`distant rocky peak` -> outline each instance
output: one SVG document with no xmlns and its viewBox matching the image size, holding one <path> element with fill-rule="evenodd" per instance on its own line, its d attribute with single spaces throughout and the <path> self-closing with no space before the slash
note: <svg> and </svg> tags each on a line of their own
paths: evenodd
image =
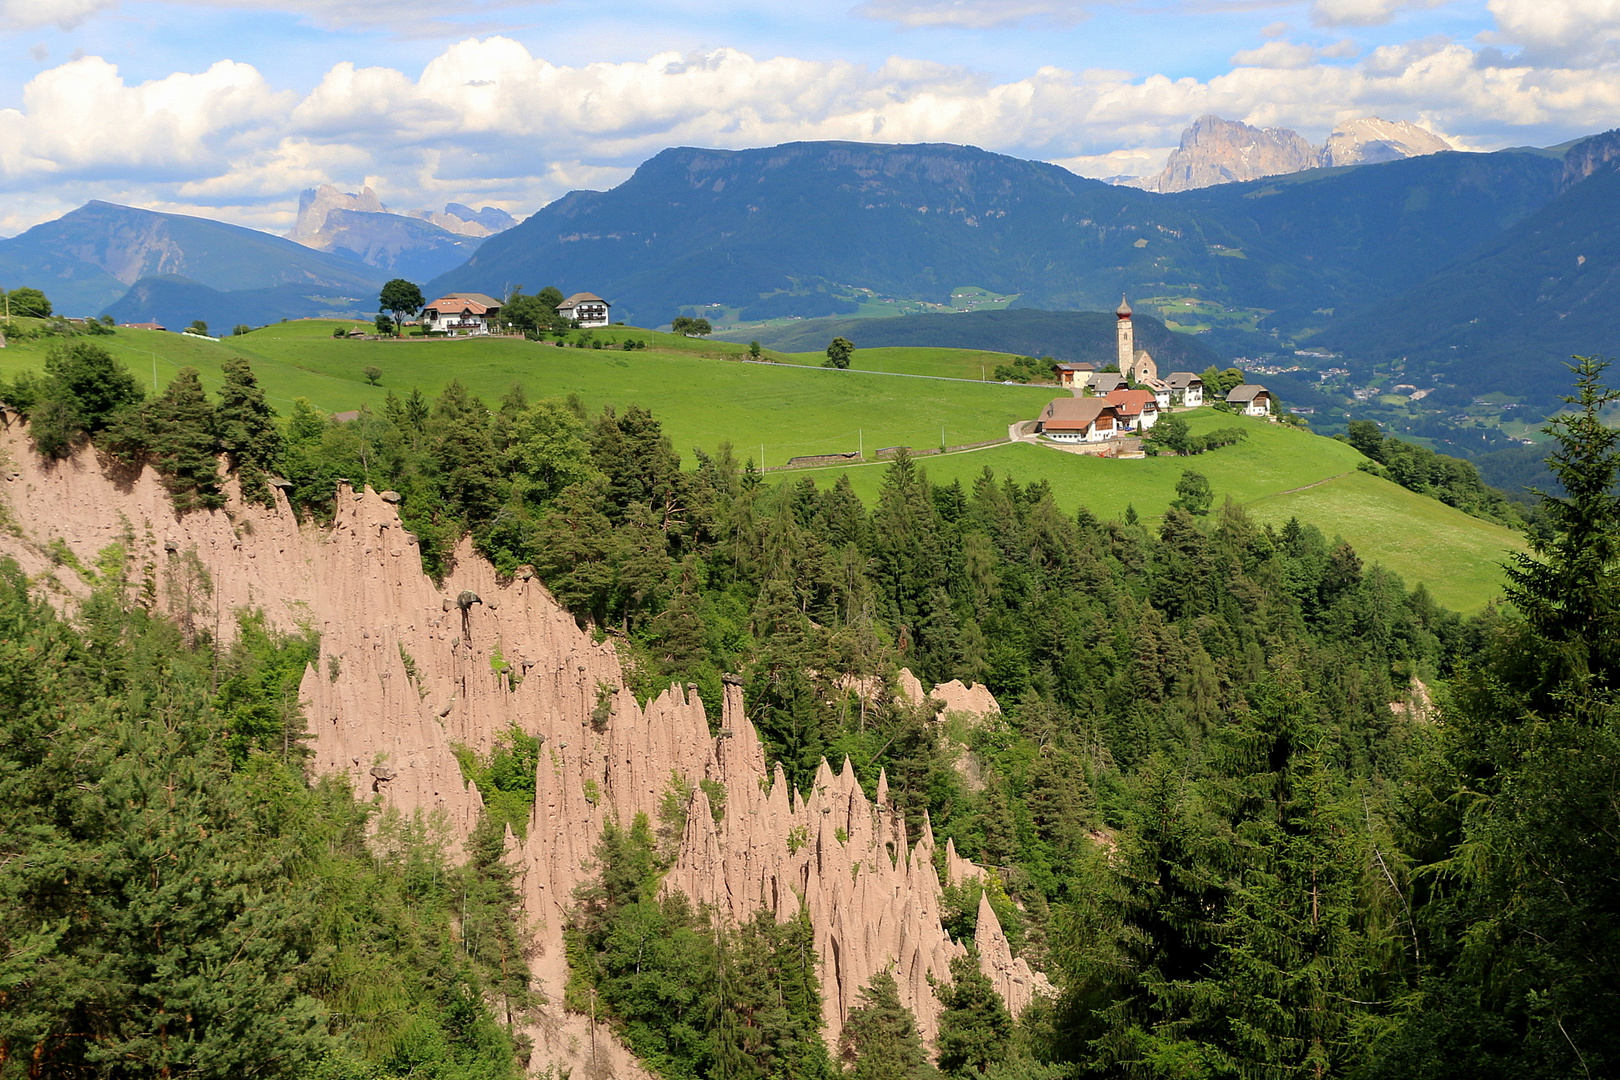
<svg viewBox="0 0 1620 1080">
<path fill-rule="evenodd" d="M 1452 149 L 1445 139 L 1417 125 L 1402 121 L 1392 121 L 1374 117 L 1365 117 L 1346 122 L 1334 128 L 1321 152 L 1321 165 L 1325 167 L 1377 163 L 1427 155 Z"/>
<path fill-rule="evenodd" d="M 1141 179 L 1134 185 L 1155 192 L 1167 193 L 1291 173 L 1329 165 L 1369 164 L 1423 155 L 1451 149 L 1443 138 L 1411 123 L 1367 117 L 1338 124 L 1322 148 L 1314 147 L 1300 134 L 1288 128 L 1260 128 L 1206 114 L 1187 129 L 1159 175 Z"/>
<path fill-rule="evenodd" d="M 466 205 L 458 203 L 448 203 L 442 213 L 423 209 L 411 212 L 411 216 L 428 221 L 451 232 L 467 236 L 484 237 L 503 231 L 517 224 L 517 220 L 504 210 L 488 206 L 476 211 Z"/>
<path fill-rule="evenodd" d="M 1569 148 L 1564 157 L 1564 170 L 1561 186 L 1565 189 L 1589 177 L 1620 157 L 1620 127 L 1579 141 Z"/>
<path fill-rule="evenodd" d="M 288 237 L 309 247 L 323 248 L 322 235 L 328 212 L 340 209 L 372 213 L 388 213 L 370 186 L 363 187 L 359 193 L 345 192 L 330 183 L 301 192 L 298 217 L 294 229 Z"/>
</svg>

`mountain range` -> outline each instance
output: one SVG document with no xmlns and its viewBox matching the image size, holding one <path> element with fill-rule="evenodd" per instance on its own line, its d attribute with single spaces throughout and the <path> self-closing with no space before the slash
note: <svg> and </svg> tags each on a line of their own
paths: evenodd
<svg viewBox="0 0 1620 1080">
<path fill-rule="evenodd" d="M 310 248 L 349 257 L 393 275 L 419 281 L 434 277 L 466 261 L 479 248 L 483 238 L 514 226 L 517 221 L 502 209 L 487 206 L 477 212 L 460 203 L 449 203 L 443 212 L 418 210 L 405 214 L 391 213 L 368 186 L 358 193 L 343 192 L 329 183 L 301 192 L 298 218 L 289 238 Z"/>
<path fill-rule="evenodd" d="M 432 281 L 427 291 L 499 291 L 507 282 L 595 292 L 615 302 L 614 317 L 649 325 L 665 322 L 685 307 L 713 305 L 744 309 L 770 301 L 781 315 L 812 317 L 845 312 L 857 291 L 944 303 L 956 286 L 975 285 L 1036 308 L 1111 310 L 1123 291 L 1134 297 L 1190 296 L 1267 315 L 1266 326 L 1289 334 L 1316 330 L 1333 315 L 1412 288 L 1467 249 L 1525 218 L 1558 195 L 1562 166 L 1558 159 L 1527 152 L 1438 154 L 1349 169 L 1323 169 L 1163 196 L 1082 178 L 1059 167 L 947 144 L 884 146 L 849 143 L 797 143 L 761 150 L 727 151 L 681 148 L 661 152 L 610 192 L 573 192 L 485 243 L 466 264 Z"/>
<path fill-rule="evenodd" d="M 94 200 L 68 214 L 0 242 L 0 279 L 9 287 L 25 284 L 44 289 L 58 313 L 76 316 L 99 314 L 117 305 L 125 321 L 156 321 L 183 326 L 193 318 L 188 297 L 273 289 L 299 301 L 300 314 L 374 307 L 376 292 L 387 275 L 356 260 L 317 251 L 267 233 L 197 217 L 151 211 Z M 266 322 L 253 301 L 242 297 L 232 322 Z M 124 301 L 132 291 L 149 291 L 171 302 L 166 308 Z"/>
<path fill-rule="evenodd" d="M 303 243 L 209 220 L 94 202 L 0 244 L 0 285 L 43 287 L 61 312 L 181 325 L 199 316 L 219 325 L 371 311 L 382 280 L 466 259 L 425 282 L 424 293 L 556 287 L 607 296 L 615 318 L 653 327 L 694 308 L 759 318 L 846 316 L 877 299 L 944 303 L 963 285 L 979 286 L 1023 309 L 1109 311 L 1126 292 L 1149 313 L 1194 303 L 1215 316 L 1199 347 L 1234 358 L 1270 355 L 1307 343 L 1353 369 L 1401 366 L 1406 381 L 1433 385 L 1440 403 L 1500 390 L 1535 401 L 1552 400 L 1566 355 L 1612 349 L 1620 290 L 1620 136 L 1619 130 L 1556 148 L 1437 153 L 1357 166 L 1321 168 L 1161 195 L 1083 178 L 1056 166 L 949 144 L 891 145 L 819 142 L 737 151 L 677 148 L 659 153 L 609 192 L 573 191 L 515 226 L 502 211 L 452 205 L 443 213 L 392 214 L 368 190 L 352 195 L 327 186 L 305 193 L 297 234 Z M 965 344 L 1039 355 L 1061 355 L 1061 334 L 947 314 L 941 319 L 837 330 L 863 343 Z M 801 325 L 782 333 L 802 345 L 833 324 Z"/>
</svg>

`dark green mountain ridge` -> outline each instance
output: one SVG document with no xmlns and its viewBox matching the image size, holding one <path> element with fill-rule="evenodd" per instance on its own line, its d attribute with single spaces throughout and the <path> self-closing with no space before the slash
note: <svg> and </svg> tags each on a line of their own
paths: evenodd
<svg viewBox="0 0 1620 1080">
<path fill-rule="evenodd" d="M 802 298 L 795 315 L 834 314 L 853 286 L 881 294 L 942 302 L 963 281 L 1020 298 L 1020 307 L 1111 309 L 1121 292 L 1145 296 L 1182 294 L 1276 312 L 1273 322 L 1285 331 L 1321 325 L 1328 315 L 1410 288 L 1467 248 L 1515 223 L 1556 196 L 1561 163 L 1535 153 L 1443 154 L 1378 165 L 1322 170 L 1164 197 L 1082 178 L 1056 166 L 945 144 L 798 143 L 741 152 L 680 148 L 662 151 L 611 192 L 573 192 L 486 243 L 465 266 L 433 280 L 426 291 L 498 290 L 511 281 L 597 292 L 615 302 L 615 317 L 653 325 L 692 305 L 747 306 L 785 294 Z"/>
</svg>

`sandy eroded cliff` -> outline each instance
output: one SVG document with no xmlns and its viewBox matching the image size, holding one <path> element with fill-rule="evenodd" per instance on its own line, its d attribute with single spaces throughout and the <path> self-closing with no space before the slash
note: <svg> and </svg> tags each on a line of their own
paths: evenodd
<svg viewBox="0 0 1620 1080">
<path fill-rule="evenodd" d="M 809 792 L 801 796 L 768 764 L 737 687 L 729 684 L 716 737 L 697 694 L 674 686 L 643 708 L 626 688 L 611 642 L 596 642 L 527 574 L 506 583 L 466 547 L 440 586 L 422 573 L 416 544 L 389 503 L 371 490 L 340 486 L 330 527 L 301 524 L 281 497 L 273 509 L 235 501 L 227 510 L 178 516 L 152 472 L 115 481 L 89 453 L 52 465 L 35 456 L 19 423 L 0 431 L 0 550 L 67 601 L 88 589 L 62 547 L 85 566 L 120 542 L 137 583 L 149 579 L 158 604 L 178 603 L 199 564 L 211 578 L 211 595 L 191 587 L 193 617 L 228 640 L 238 609 L 260 608 L 278 628 L 319 630 L 320 658 L 301 683 L 317 769 L 348 776 L 357 793 L 409 812 L 442 813 L 453 837 L 466 836 L 482 805 L 476 788 L 463 782 L 452 745 L 485 749 L 511 725 L 544 739 L 535 805 L 525 840 L 513 842 L 534 949 L 536 987 L 551 1000 L 534 1026 L 536 1069 L 556 1062 L 629 1077 L 640 1072 L 628 1053 L 560 1005 L 566 972 L 561 933 L 568 907 L 606 820 L 655 815 L 674 772 L 694 786 L 704 778 L 724 785 L 728 800 L 718 825 L 698 788 L 683 844 L 667 885 L 740 920 L 764 905 L 782 918 L 807 909 L 821 958 L 828 1038 L 834 1041 L 862 986 L 878 971 L 890 967 L 925 1033 L 935 1033 L 938 1011 L 927 977 L 947 978 L 949 959 L 962 951 L 940 928 L 941 882 L 935 870 L 933 833 L 911 838 L 886 798 L 885 781 L 869 800 L 848 768 L 821 767 Z M 1045 981 L 1013 956 L 992 910 L 982 904 L 977 934 L 983 967 L 1016 1012 Z M 949 879 L 981 872 L 947 845 L 943 861 Z M 611 695 L 611 716 L 593 726 L 592 713 L 602 692 Z M 953 686 L 944 696 L 986 709 L 987 693 L 967 699 Z"/>
</svg>

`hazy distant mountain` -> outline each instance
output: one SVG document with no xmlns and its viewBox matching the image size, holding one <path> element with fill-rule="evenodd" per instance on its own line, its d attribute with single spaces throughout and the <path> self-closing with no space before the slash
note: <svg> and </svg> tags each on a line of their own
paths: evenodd
<svg viewBox="0 0 1620 1080">
<path fill-rule="evenodd" d="M 383 277 L 375 270 L 350 259 L 314 251 L 280 237 L 203 218 L 157 212 L 96 201 L 0 243 L 0 287 L 32 286 L 44 289 L 58 311 L 70 315 L 98 314 L 143 277 L 176 275 L 207 282 L 214 291 L 225 292 L 291 285 L 311 294 L 374 295 Z"/>
<path fill-rule="evenodd" d="M 1055 166 L 945 144 L 796 143 L 767 149 L 724 151 L 684 148 L 662 151 L 611 192 L 573 192 L 484 244 L 468 263 L 430 282 L 425 291 L 472 290 L 497 293 L 508 284 L 594 292 L 614 302 L 613 316 L 645 325 L 664 323 L 684 307 L 715 304 L 811 317 L 847 311 L 852 289 L 943 303 L 957 286 L 976 285 L 1001 295 L 1020 294 L 1019 307 L 1111 310 L 1124 290 L 1134 297 L 1185 295 L 1280 312 L 1272 326 L 1318 326 L 1327 314 L 1410 288 L 1468 248 L 1510 226 L 1555 196 L 1562 163 L 1537 154 L 1442 154 L 1342 171 L 1323 170 L 1162 196 L 1082 178 Z"/>
<path fill-rule="evenodd" d="M 757 339 L 770 348 L 790 352 L 822 350 L 834 336 L 843 336 L 855 342 L 857 349 L 897 346 L 925 346 L 987 350 L 1040 357 L 1050 356 L 1059 361 L 1113 363 L 1117 358 L 1115 313 L 1017 309 L 947 314 L 929 314 L 888 318 L 804 320 L 787 326 L 717 337 L 742 341 Z M 1171 332 L 1157 319 L 1139 314 L 1134 319 L 1137 344 L 1152 354 L 1161 370 L 1202 370 L 1220 359 L 1195 336 Z"/>
<path fill-rule="evenodd" d="M 1336 127 L 1322 147 L 1315 147 L 1292 129 L 1257 127 L 1207 114 L 1182 133 L 1178 148 L 1172 152 L 1161 174 L 1136 181 L 1133 186 L 1160 193 L 1178 192 L 1326 167 L 1381 163 L 1451 150 L 1449 143 L 1435 134 L 1413 124 L 1371 117 L 1352 120 Z"/>
<path fill-rule="evenodd" d="M 105 311 L 120 323 L 157 322 L 172 330 L 181 330 L 198 318 L 208 323 L 212 334 L 228 334 L 236 324 L 259 326 L 287 319 L 327 316 L 360 318 L 369 323 L 378 303 L 376 286 L 355 295 L 310 295 L 306 286 L 288 284 L 258 289 L 220 291 L 184 277 L 165 275 L 142 278 Z"/>
<path fill-rule="evenodd" d="M 290 238 L 313 249 L 346 255 L 393 275 L 422 282 L 465 262 L 477 249 L 483 238 L 511 227 L 517 222 L 507 212 L 490 206 L 477 211 L 458 203 L 450 203 L 443 212 L 419 210 L 406 214 L 391 213 L 368 186 L 357 193 L 344 192 L 329 183 L 301 192 L 298 217 Z"/>
<path fill-rule="evenodd" d="M 1563 365 L 1573 354 L 1614 356 L 1620 339 L 1620 158 L 1610 158 L 1538 211 L 1475 248 L 1413 288 L 1349 315 L 1314 339 L 1365 362 L 1406 361 L 1408 383 L 1420 378 L 1456 388 L 1445 400 L 1465 401 L 1494 389 L 1522 395 L 1539 404 L 1551 404 L 1569 385 Z M 1578 173 L 1602 156 L 1604 135 L 1578 144 L 1570 152 Z"/>
</svg>

